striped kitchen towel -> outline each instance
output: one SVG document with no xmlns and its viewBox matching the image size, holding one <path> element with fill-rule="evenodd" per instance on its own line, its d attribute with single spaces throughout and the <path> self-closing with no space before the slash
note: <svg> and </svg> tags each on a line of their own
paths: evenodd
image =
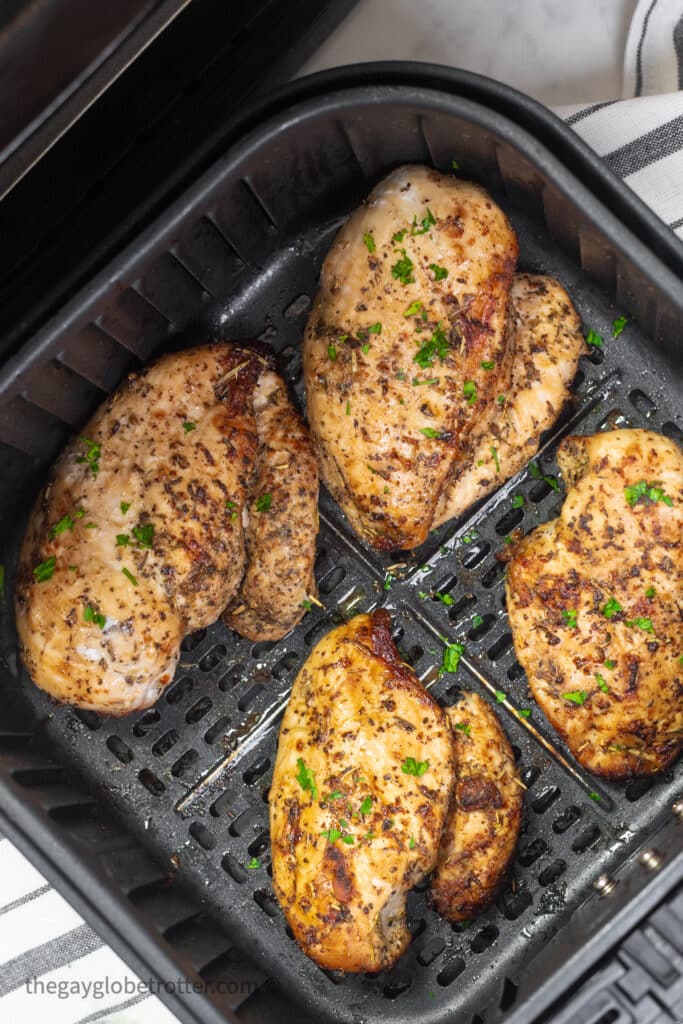
<svg viewBox="0 0 683 1024">
<path fill-rule="evenodd" d="M 68 904 L 8 841 L 0 836 L 0 1023 L 29 1024 L 49 1019 L 50 1024 L 82 1024 L 99 1021 L 103 1024 L 178 1024 L 175 1017 L 78 916 Z M 625 51 L 623 98 L 557 111 L 620 177 L 679 235 L 683 238 L 683 0 L 639 0 L 632 21 Z"/>
</svg>

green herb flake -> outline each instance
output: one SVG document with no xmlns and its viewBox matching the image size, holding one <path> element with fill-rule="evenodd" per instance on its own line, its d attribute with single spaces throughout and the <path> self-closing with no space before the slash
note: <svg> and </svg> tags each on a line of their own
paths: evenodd
<svg viewBox="0 0 683 1024">
<path fill-rule="evenodd" d="M 423 305 L 421 301 L 417 300 L 409 305 L 402 315 L 406 318 L 417 314 L 421 311 Z"/>
<path fill-rule="evenodd" d="M 238 515 L 237 506 L 236 502 L 229 500 L 225 500 L 225 507 L 226 511 L 230 513 L 230 517 L 232 521 L 236 520 Z"/>
<path fill-rule="evenodd" d="M 425 774 L 429 768 L 429 761 L 419 761 L 413 757 L 409 757 L 401 764 L 401 769 L 404 774 L 410 775 L 418 778 Z"/>
<path fill-rule="evenodd" d="M 599 673 L 595 674 L 596 681 L 600 690 L 605 693 L 609 693 L 609 687 L 604 677 Z"/>
<path fill-rule="evenodd" d="M 461 539 L 463 544 L 470 544 L 476 539 L 478 535 L 477 531 L 472 531 L 471 533 L 463 535 Z"/>
<path fill-rule="evenodd" d="M 101 444 L 92 441 L 83 435 L 80 440 L 85 445 L 87 450 L 85 455 L 79 456 L 75 461 L 80 464 L 86 464 L 92 473 L 93 477 L 96 478 L 100 470 Z"/>
<path fill-rule="evenodd" d="M 411 836 L 408 843 L 409 849 L 414 849 L 417 844 L 415 838 Z"/>
<path fill-rule="evenodd" d="M 479 628 L 484 622 L 483 616 L 476 614 L 472 617 L 471 624 L 471 628 L 475 629 Z"/>
<path fill-rule="evenodd" d="M 306 612 L 310 612 L 312 609 L 312 603 L 309 599 L 305 599 L 301 602 L 300 606 L 304 608 Z"/>
<path fill-rule="evenodd" d="M 300 756 L 297 760 L 298 773 L 296 777 L 302 790 L 306 791 L 310 791 L 312 800 L 316 800 L 318 796 L 318 790 L 315 781 L 314 774 L 305 764 Z"/>
<path fill-rule="evenodd" d="M 429 438 L 436 439 L 441 438 L 441 432 L 435 428 L 427 427 L 425 428 L 421 428 L 420 431 L 423 435 Z"/>
<path fill-rule="evenodd" d="M 495 691 L 496 703 L 504 703 L 507 699 L 507 694 L 499 689 Z"/>
<path fill-rule="evenodd" d="M 496 398 L 497 403 L 500 407 L 504 407 L 506 400 L 506 396 L 501 394 L 501 395 L 497 396 L 497 400 Z"/>
<path fill-rule="evenodd" d="M 135 588 L 138 586 L 138 580 L 126 567 L 122 567 L 122 572 Z"/>
<path fill-rule="evenodd" d="M 421 221 L 418 228 L 417 216 L 414 216 L 410 231 L 411 236 L 422 235 L 428 232 L 432 226 L 436 224 L 436 220 L 429 207 L 427 210 L 427 214 Z"/>
<path fill-rule="evenodd" d="M 407 232 L 407 229 L 403 229 L 396 232 L 392 237 L 392 242 L 398 245 L 402 242 Z"/>
<path fill-rule="evenodd" d="M 573 691 L 562 694 L 563 699 L 578 705 L 583 705 L 588 697 L 588 692 L 584 690 Z"/>
<path fill-rule="evenodd" d="M 588 333 L 585 339 L 587 345 L 598 348 L 603 348 L 603 340 L 602 336 L 598 334 L 595 330 L 591 328 Z"/>
<path fill-rule="evenodd" d="M 612 619 L 616 613 L 623 611 L 621 604 L 614 598 L 610 597 L 602 609 L 603 616 L 608 619 Z"/>
<path fill-rule="evenodd" d="M 431 385 L 439 383 L 439 378 L 425 378 L 424 380 L 420 380 L 418 377 L 414 377 L 411 382 L 413 386 Z"/>
<path fill-rule="evenodd" d="M 86 622 L 95 624 L 102 630 L 104 629 L 106 622 L 106 616 L 96 612 L 92 606 L 89 605 L 84 608 L 84 619 Z"/>
<path fill-rule="evenodd" d="M 654 628 L 651 619 L 648 617 L 636 617 L 634 620 L 625 620 L 625 625 L 629 627 L 636 627 L 648 633 L 654 633 Z"/>
<path fill-rule="evenodd" d="M 401 258 L 392 266 L 391 270 L 392 276 L 405 286 L 415 282 L 413 274 L 414 266 L 413 262 L 406 254 L 406 249 L 401 249 Z"/>
<path fill-rule="evenodd" d="M 272 495 L 269 493 L 265 493 L 258 497 L 255 503 L 255 511 L 259 513 L 269 511 L 272 505 Z"/>
<path fill-rule="evenodd" d="M 612 670 L 616 667 L 616 661 L 609 659 L 605 659 L 604 664 L 607 669 Z"/>
<path fill-rule="evenodd" d="M 116 546 L 124 547 L 129 545 L 130 541 L 130 535 L 126 533 L 116 534 Z"/>
<path fill-rule="evenodd" d="M 443 280 L 447 278 L 449 273 L 448 269 L 437 264 L 434 263 L 429 265 L 434 274 L 434 280 L 437 281 Z"/>
<path fill-rule="evenodd" d="M 485 360 L 486 361 L 481 361 L 480 365 L 483 370 L 489 371 L 493 369 L 495 365 L 495 361 Z"/>
<path fill-rule="evenodd" d="M 451 159 L 451 166 L 454 171 L 458 171 L 460 168 L 459 162 L 455 159 Z"/>
<path fill-rule="evenodd" d="M 348 845 L 353 845 L 354 843 L 354 839 L 353 835 L 347 835 L 349 834 L 345 835 L 341 835 L 341 841 Z"/>
<path fill-rule="evenodd" d="M 645 596 L 649 599 L 653 599 L 655 597 L 656 591 L 654 586 L 651 586 L 647 588 L 645 592 Z"/>
<path fill-rule="evenodd" d="M 387 572 L 384 579 L 383 584 L 383 588 L 386 592 L 391 589 L 392 583 L 394 578 L 391 574 Z"/>
<path fill-rule="evenodd" d="M 375 241 L 372 233 L 368 232 L 363 235 L 363 240 L 367 249 L 369 253 L 374 253 L 376 248 Z"/>
<path fill-rule="evenodd" d="M 450 594 L 446 593 L 434 592 L 434 598 L 438 600 L 443 604 L 448 607 L 454 605 L 454 598 Z"/>
<path fill-rule="evenodd" d="M 121 513 L 125 516 L 129 510 L 131 506 L 131 502 L 120 501 L 120 507 Z"/>
<path fill-rule="evenodd" d="M 590 791 L 588 795 L 590 799 L 594 800 L 596 802 L 600 802 L 601 798 L 599 794 L 598 793 L 594 791 Z"/>
<path fill-rule="evenodd" d="M 380 335 L 382 330 L 382 326 L 381 322 L 376 322 L 367 329 L 369 334 L 375 334 Z"/>
<path fill-rule="evenodd" d="M 646 504 L 656 504 L 659 500 L 671 508 L 673 501 L 664 491 L 659 482 L 654 482 L 648 483 L 644 479 L 635 484 L 624 487 L 625 500 L 630 507 L 634 507 L 638 502 L 642 502 Z"/>
<path fill-rule="evenodd" d="M 470 380 L 466 380 L 463 385 L 463 396 L 467 399 L 468 405 L 472 405 L 476 402 L 477 396 L 477 390 L 475 382 Z"/>
<path fill-rule="evenodd" d="M 55 538 L 67 530 L 72 530 L 74 526 L 74 521 L 71 515 L 66 514 L 50 529 L 49 534 L 50 540 Z"/>
<path fill-rule="evenodd" d="M 531 462 L 528 467 L 530 476 L 534 479 L 543 479 L 543 475 L 537 463 L 535 462 Z"/>
<path fill-rule="evenodd" d="M 455 729 L 462 732 L 469 737 L 471 733 L 471 725 L 468 723 L 464 723 L 455 723 Z"/>
<path fill-rule="evenodd" d="M 458 642 L 448 643 L 444 650 L 442 663 L 441 672 L 455 673 L 457 671 L 461 657 L 464 652 L 464 645 Z"/>
<path fill-rule="evenodd" d="M 155 530 L 153 523 L 146 523 L 142 525 L 134 527 L 131 532 L 133 536 L 141 548 L 148 549 L 152 547 Z"/>
<path fill-rule="evenodd" d="M 524 495 L 518 494 L 512 497 L 511 504 L 511 508 L 520 508 L 524 506 L 525 502 Z"/>
<path fill-rule="evenodd" d="M 334 344 L 329 344 L 327 350 L 329 359 L 334 362 L 337 358 L 337 349 Z"/>
<path fill-rule="evenodd" d="M 500 471 L 500 464 L 498 455 L 497 450 L 494 446 L 490 446 L 490 451 L 494 461 L 496 472 L 499 473 Z"/>
<path fill-rule="evenodd" d="M 574 610 L 562 610 L 562 617 L 564 622 L 568 628 L 573 629 L 577 629 L 577 612 Z"/>
<path fill-rule="evenodd" d="M 628 318 L 624 316 L 620 316 L 614 320 L 613 324 L 612 337 L 617 338 L 621 334 L 625 327 L 628 322 Z"/>
<path fill-rule="evenodd" d="M 347 400 L 346 405 L 346 415 L 349 416 L 351 415 L 351 404 L 350 400 Z"/>
<path fill-rule="evenodd" d="M 531 715 L 531 709 L 519 709 L 518 713 L 520 717 L 528 719 Z"/>
<path fill-rule="evenodd" d="M 370 348 L 370 344 L 366 342 L 361 347 L 361 351 L 365 354 L 369 353 Z"/>
<path fill-rule="evenodd" d="M 341 830 L 332 827 L 327 830 L 321 832 L 320 835 L 328 840 L 333 845 L 337 840 L 341 838 L 342 834 Z"/>
<path fill-rule="evenodd" d="M 434 358 L 438 357 L 442 363 L 448 354 L 449 348 L 447 337 L 441 326 L 441 322 L 439 322 L 428 341 L 424 342 L 412 360 L 423 369 L 433 366 Z"/>
<path fill-rule="evenodd" d="M 246 868 L 250 870 L 254 870 L 261 867 L 261 862 L 258 857 L 252 857 L 246 865 Z"/>
<path fill-rule="evenodd" d="M 33 574 L 37 582 L 45 582 L 50 580 L 53 576 L 56 564 L 56 556 L 52 556 L 47 559 L 36 566 L 33 570 Z"/>
<path fill-rule="evenodd" d="M 196 423 L 189 421 L 185 421 L 183 424 L 183 428 L 186 435 L 195 430 L 196 428 Z"/>
<path fill-rule="evenodd" d="M 359 810 L 359 814 L 364 815 L 370 813 L 372 806 L 373 798 L 370 796 L 366 796 L 360 805 Z"/>
</svg>

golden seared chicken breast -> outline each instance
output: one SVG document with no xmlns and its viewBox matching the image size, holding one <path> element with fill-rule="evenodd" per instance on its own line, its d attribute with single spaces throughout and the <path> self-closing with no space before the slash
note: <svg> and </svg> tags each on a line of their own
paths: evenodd
<svg viewBox="0 0 683 1024">
<path fill-rule="evenodd" d="M 521 823 L 523 788 L 509 743 L 496 714 L 486 701 L 475 693 L 465 692 L 458 703 L 447 710 L 455 741 L 456 763 L 456 783 L 446 824 L 441 840 L 437 866 L 431 881 L 431 898 L 437 912 L 451 921 L 468 920 L 490 906 L 505 876 L 516 847 Z"/>
<path fill-rule="evenodd" d="M 586 437 L 567 437 L 559 447 L 558 463 L 569 488 L 560 517 L 535 529 L 514 548 L 508 568 L 507 603 L 516 652 L 538 704 L 582 764 L 596 774 L 613 780 L 660 772 L 675 760 L 683 743 L 683 666 L 681 662 L 681 608 L 683 604 L 681 542 L 683 526 L 683 456 L 673 440 L 645 430 L 619 430 Z"/>
<path fill-rule="evenodd" d="M 303 359 L 308 416 L 325 484 L 341 506 L 357 534 L 376 547 L 412 549 L 424 541 L 432 525 L 435 507 L 456 466 L 468 456 L 473 423 L 479 427 L 496 412 L 496 396 L 509 389 L 511 345 L 507 328 L 509 294 L 518 254 L 517 239 L 504 213 L 481 187 L 421 166 L 403 166 L 388 175 L 342 227 L 324 263 L 320 288 L 304 334 Z"/>
<path fill-rule="evenodd" d="M 258 437 L 256 471 L 251 486 L 246 518 L 247 568 L 239 593 L 224 617 L 227 624 L 252 640 L 277 640 L 290 631 L 305 614 L 305 601 L 317 593 L 314 575 L 316 540 L 318 529 L 318 468 L 309 433 L 299 413 L 290 402 L 284 381 L 275 372 L 263 372 L 252 397 Z"/>
<path fill-rule="evenodd" d="M 518 472 L 538 451 L 541 436 L 556 420 L 570 396 L 570 386 L 577 372 L 579 357 L 587 351 L 579 317 L 567 293 L 557 281 L 544 275 L 519 274 L 514 277 L 511 293 L 511 317 L 514 325 L 512 375 L 511 387 L 496 397 L 496 414 L 485 424 L 466 464 L 455 467 L 439 501 L 432 526 L 436 527 L 457 516 Z"/>
<path fill-rule="evenodd" d="M 386 610 L 357 616 L 319 641 L 297 677 L 282 723 L 270 797 L 270 816 L 274 890 L 299 946 L 322 967 L 352 971 L 379 971 L 393 964 L 410 943 L 405 908 L 407 891 L 434 868 L 453 783 L 453 738 L 446 716 L 398 654 L 391 636 L 391 622 Z"/>
<path fill-rule="evenodd" d="M 106 714 L 120 715 L 150 706 L 173 675 L 184 633 L 213 623 L 240 588 L 246 565 L 244 527 L 255 474 L 258 440 L 253 398 L 261 377 L 272 378 L 269 362 L 256 347 L 214 344 L 164 356 L 129 379 L 99 410 L 59 458 L 33 510 L 22 547 L 16 582 L 16 620 L 23 659 L 34 682 L 56 699 Z"/>
</svg>

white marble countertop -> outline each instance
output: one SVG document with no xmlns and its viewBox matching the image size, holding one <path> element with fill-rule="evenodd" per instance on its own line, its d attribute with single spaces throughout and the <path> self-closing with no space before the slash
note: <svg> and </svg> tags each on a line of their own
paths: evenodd
<svg viewBox="0 0 683 1024">
<path fill-rule="evenodd" d="M 623 54 L 629 24 L 637 0 L 362 0 L 302 70 L 301 74 L 343 64 L 386 59 L 406 59 L 439 63 L 474 71 L 506 82 L 550 106 L 582 104 L 622 97 Z"/>
</svg>

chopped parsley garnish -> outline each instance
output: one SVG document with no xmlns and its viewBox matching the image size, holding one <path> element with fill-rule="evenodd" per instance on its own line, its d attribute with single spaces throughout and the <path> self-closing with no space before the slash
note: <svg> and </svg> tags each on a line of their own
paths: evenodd
<svg viewBox="0 0 683 1024">
<path fill-rule="evenodd" d="M 490 446 L 490 451 L 494 460 L 494 463 L 496 468 L 496 472 L 499 473 L 500 471 L 500 464 L 499 459 L 496 448 L 494 446 Z"/>
<path fill-rule="evenodd" d="M 628 322 L 628 318 L 624 316 L 620 316 L 614 320 L 613 325 L 612 337 L 617 338 L 621 334 L 625 327 Z"/>
<path fill-rule="evenodd" d="M 636 627 L 646 632 L 654 633 L 654 628 L 651 619 L 648 617 L 636 617 L 634 620 L 625 620 L 625 625 L 629 627 Z"/>
<path fill-rule="evenodd" d="M 411 227 L 411 236 L 426 234 L 432 226 L 436 224 L 436 220 L 429 207 L 427 210 L 427 215 L 422 219 L 420 228 L 418 226 L 417 217 L 415 214 Z"/>
<path fill-rule="evenodd" d="M 418 314 L 422 308 L 422 301 L 417 300 L 410 304 L 404 312 L 403 315 L 405 318 Z"/>
<path fill-rule="evenodd" d="M 53 539 L 67 530 L 72 530 L 74 526 L 74 520 L 70 514 L 66 514 L 50 529 L 49 534 L 50 539 Z"/>
<path fill-rule="evenodd" d="M 529 718 L 531 715 L 531 709 L 519 709 L 518 713 L 521 717 L 525 718 Z"/>
<path fill-rule="evenodd" d="M 225 500 L 225 509 L 230 513 L 230 517 L 233 521 L 237 519 L 238 512 L 237 511 L 237 506 L 235 502 L 230 500 Z"/>
<path fill-rule="evenodd" d="M 320 835 L 327 839 L 332 844 L 342 837 L 342 831 L 336 828 L 332 827 L 327 830 L 321 832 Z"/>
<path fill-rule="evenodd" d="M 129 510 L 131 506 L 130 502 L 121 501 L 120 506 L 121 514 L 126 515 Z"/>
<path fill-rule="evenodd" d="M 472 616 L 471 625 L 473 629 L 476 629 L 483 625 L 484 620 L 482 616 L 478 614 L 474 614 L 476 615 Z"/>
<path fill-rule="evenodd" d="M 396 232 L 392 237 L 392 243 L 398 244 L 402 241 L 405 236 L 407 232 L 407 229 L 403 229 Z"/>
<path fill-rule="evenodd" d="M 653 599 L 655 597 L 656 591 L 654 586 L 651 586 L 647 588 L 645 592 L 645 596 L 649 599 Z"/>
<path fill-rule="evenodd" d="M 673 500 L 666 494 L 661 486 L 658 482 L 647 483 L 644 479 L 635 484 L 625 487 L 624 492 L 626 501 L 629 506 L 634 507 L 640 500 L 645 503 L 654 504 L 660 501 L 670 507 L 673 505 Z"/>
<path fill-rule="evenodd" d="M 272 505 L 272 496 L 270 493 L 266 493 L 259 496 L 256 501 L 255 506 L 256 512 L 262 512 L 269 511 Z"/>
<path fill-rule="evenodd" d="M 186 421 L 183 423 L 183 427 L 185 434 L 189 434 L 191 432 L 196 429 L 196 423 L 190 421 Z"/>
<path fill-rule="evenodd" d="M 456 723 L 455 728 L 459 731 L 463 732 L 467 736 L 469 737 L 471 733 L 471 725 L 468 723 Z"/>
<path fill-rule="evenodd" d="M 513 496 L 511 503 L 512 508 L 520 508 L 524 506 L 525 502 L 523 495 L 519 494 Z"/>
<path fill-rule="evenodd" d="M 334 362 L 337 358 L 337 348 L 333 344 L 329 344 L 327 350 L 329 359 Z"/>
<path fill-rule="evenodd" d="M 485 361 L 481 361 L 480 365 L 482 369 L 488 371 L 493 369 L 495 365 L 494 361 L 487 360 Z"/>
<path fill-rule="evenodd" d="M 120 546 L 124 547 L 129 545 L 130 541 L 130 535 L 126 533 L 116 534 L 116 546 Z"/>
<path fill-rule="evenodd" d="M 458 642 L 448 643 L 444 650 L 441 671 L 442 672 L 456 673 L 461 657 L 464 652 L 464 645 Z"/>
<path fill-rule="evenodd" d="M 421 428 L 420 431 L 423 435 L 429 438 L 437 439 L 441 437 L 441 432 L 435 428 L 427 427 L 425 428 Z"/>
<path fill-rule="evenodd" d="M 369 352 L 371 345 L 367 342 L 361 345 L 361 350 L 365 355 Z"/>
<path fill-rule="evenodd" d="M 615 598 L 611 597 L 609 599 L 603 607 L 602 612 L 603 616 L 611 620 L 615 614 L 623 610 L 621 605 Z"/>
<path fill-rule="evenodd" d="M 95 612 L 94 607 L 87 605 L 84 610 L 84 621 L 97 625 L 102 630 L 104 629 L 106 622 L 106 617 L 99 613 Z"/>
<path fill-rule="evenodd" d="M 383 584 L 383 589 L 386 591 L 390 590 L 392 585 L 393 579 L 394 578 L 391 573 L 387 572 L 384 579 Z"/>
<path fill-rule="evenodd" d="M 562 617 L 564 621 L 568 628 L 575 629 L 577 628 L 577 612 L 574 610 L 562 610 Z"/>
<path fill-rule="evenodd" d="M 451 166 L 454 171 L 458 171 L 460 169 L 460 165 L 456 159 L 452 159 L 451 162 Z"/>
<path fill-rule="evenodd" d="M 507 695 L 504 691 L 496 690 L 495 693 L 497 703 L 502 703 L 507 700 Z"/>
<path fill-rule="evenodd" d="M 304 607 L 305 611 L 310 612 L 312 609 L 312 602 L 308 599 L 304 599 L 301 603 L 300 607 Z"/>
<path fill-rule="evenodd" d="M 92 522 L 88 522 L 85 526 L 86 529 L 96 529 L 98 528 L 96 523 Z"/>
<path fill-rule="evenodd" d="M 437 592 L 434 593 L 434 598 L 438 600 L 443 604 L 448 607 L 454 605 L 454 598 L 450 594 L 446 593 Z"/>
<path fill-rule="evenodd" d="M 54 573 L 56 562 L 56 556 L 51 556 L 33 569 L 33 574 L 37 582 L 45 582 L 51 579 Z"/>
<path fill-rule="evenodd" d="M 131 583 L 133 586 L 137 587 L 138 583 L 137 579 L 126 567 L 122 567 L 122 572 Z"/>
<path fill-rule="evenodd" d="M 414 849 L 416 845 L 416 841 L 415 838 L 411 836 L 409 840 L 409 844 L 408 844 L 410 849 Z"/>
<path fill-rule="evenodd" d="M 419 761 L 413 757 L 409 757 L 401 764 L 401 769 L 404 774 L 420 777 L 428 771 L 429 767 L 429 761 Z"/>
<path fill-rule="evenodd" d="M 468 380 L 463 383 L 463 396 L 467 399 L 468 405 L 472 405 L 476 402 L 477 396 L 477 389 L 474 381 Z"/>
<path fill-rule="evenodd" d="M 152 523 L 146 523 L 141 526 L 133 527 L 132 534 L 135 539 L 141 548 L 151 548 L 153 543 L 155 528 Z"/>
<path fill-rule="evenodd" d="M 585 339 L 586 343 L 590 346 L 598 348 L 603 348 L 603 340 L 602 336 L 598 334 L 595 330 L 591 328 L 588 333 Z"/>
<path fill-rule="evenodd" d="M 589 798 L 597 802 L 601 802 L 601 798 L 600 796 L 597 792 L 593 791 L 592 791 L 588 793 L 589 797 Z"/>
<path fill-rule="evenodd" d="M 413 359 L 423 370 L 432 366 L 436 355 L 443 362 L 447 355 L 449 350 L 448 339 L 439 322 L 429 340 L 423 343 Z"/>
<path fill-rule="evenodd" d="M 439 378 L 425 378 L 424 380 L 420 380 L 417 376 L 412 379 L 412 386 L 416 386 L 437 384 L 439 382 Z"/>
<path fill-rule="evenodd" d="M 350 400 L 347 400 L 345 410 L 347 416 L 351 416 L 351 404 Z"/>
<path fill-rule="evenodd" d="M 302 758 L 298 757 L 297 760 L 298 773 L 296 777 L 302 790 L 311 792 L 312 800 L 316 800 L 318 796 L 318 790 L 314 778 L 314 774 L 305 764 Z"/>
<path fill-rule="evenodd" d="M 605 659 L 604 664 L 608 669 L 613 670 L 616 666 L 616 661 L 609 659 Z"/>
<path fill-rule="evenodd" d="M 366 796 L 360 805 L 359 810 L 360 814 L 363 815 L 370 813 L 372 806 L 373 798 L 370 796 Z"/>
<path fill-rule="evenodd" d="M 588 698 L 588 692 L 584 690 L 574 691 L 562 694 L 563 699 L 582 706 Z"/>
<path fill-rule="evenodd" d="M 343 796 L 342 792 L 339 790 L 333 790 L 328 796 L 324 798 L 326 802 L 327 801 L 333 801 L 339 799 Z"/>
<path fill-rule="evenodd" d="M 393 277 L 401 282 L 405 286 L 414 282 L 415 280 L 413 275 L 414 265 L 412 261 L 406 254 L 406 249 L 400 249 L 402 255 L 400 259 L 392 266 L 391 271 Z"/>
<path fill-rule="evenodd" d="M 596 681 L 600 690 L 605 693 L 609 693 L 609 687 L 604 677 L 599 673 L 595 674 Z"/>
<path fill-rule="evenodd" d="M 376 248 L 375 242 L 372 233 L 368 232 L 363 235 L 363 240 L 367 249 L 369 253 L 373 253 Z"/>
<path fill-rule="evenodd" d="M 381 334 L 382 326 L 381 322 L 377 322 L 367 328 L 368 334 L 377 334 L 377 335 Z"/>
<path fill-rule="evenodd" d="M 478 531 L 472 531 L 472 533 L 467 534 L 463 535 L 461 539 L 463 544 L 470 544 L 476 539 L 478 535 Z"/>
<path fill-rule="evenodd" d="M 254 870 L 261 867 L 261 861 L 256 857 L 252 857 L 248 863 L 247 862 L 246 868 L 250 870 Z"/>
<path fill-rule="evenodd" d="M 544 475 L 536 462 L 532 462 L 528 465 L 530 476 L 534 479 L 542 480 L 555 491 L 559 490 L 559 485 L 557 479 L 551 475 Z"/>
<path fill-rule="evenodd" d="M 497 400 L 496 398 L 497 403 L 500 407 L 504 406 L 506 400 L 506 396 L 501 394 L 501 395 L 497 396 Z"/>
<path fill-rule="evenodd" d="M 92 441 L 83 435 L 80 440 L 86 445 L 87 450 L 86 454 L 77 458 L 76 462 L 80 464 L 83 463 L 87 464 L 94 478 L 96 478 L 100 469 L 99 461 L 101 457 L 101 444 Z"/>
<path fill-rule="evenodd" d="M 510 535 L 505 535 L 503 539 L 506 545 L 513 545 L 515 542 L 514 538 Z"/>
<path fill-rule="evenodd" d="M 434 280 L 437 281 L 443 280 L 448 277 L 448 269 L 437 264 L 434 263 L 429 265 L 431 270 L 434 272 Z"/>
</svg>

